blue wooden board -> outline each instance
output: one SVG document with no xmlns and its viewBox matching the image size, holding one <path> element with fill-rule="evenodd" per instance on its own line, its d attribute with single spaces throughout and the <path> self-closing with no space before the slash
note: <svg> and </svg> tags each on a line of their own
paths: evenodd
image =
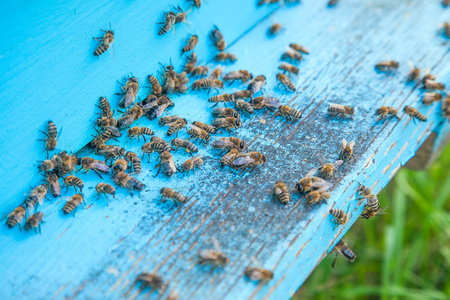
<svg viewBox="0 0 450 300">
<path fill-rule="evenodd" d="M 0 291 L 4 299 L 18 298 L 157 298 L 157 293 L 133 287 L 134 278 L 142 271 L 157 271 L 169 285 L 169 290 L 178 290 L 182 299 L 203 298 L 275 298 L 289 298 L 357 219 L 363 208 L 355 199 L 355 190 L 361 182 L 379 192 L 433 131 L 440 136 L 448 133 L 450 127 L 441 114 L 440 103 L 427 107 L 418 102 L 423 92 L 419 86 L 406 83 L 407 59 L 439 76 L 439 81 L 450 85 L 447 42 L 438 32 L 439 24 L 450 18 L 450 14 L 435 1 L 344 1 L 332 9 L 326 7 L 326 1 L 305 1 L 300 5 L 256 7 L 254 2 L 209 0 L 188 16 L 193 28 L 181 24 L 174 35 L 157 36 L 156 21 L 160 21 L 162 11 L 172 4 L 153 1 L 50 3 L 44 7 L 37 4 L 1 3 L 1 40 L 9 41 L 1 45 L 1 97 L 4 108 L 0 126 L 6 132 L 1 147 L 1 187 L 5 192 L 0 211 L 4 215 L 23 201 L 29 186 L 40 182 L 35 165 L 44 155 L 39 131 L 50 118 L 63 129 L 58 148 L 77 152 L 91 139 L 98 97 L 106 95 L 115 106 L 121 98 L 112 95 L 120 90 L 116 81 L 131 73 L 143 81 L 147 75 L 159 71 L 158 62 L 181 65 L 180 48 L 189 33 L 197 33 L 200 39 L 196 51 L 201 61 L 210 62 L 214 50 L 207 36 L 214 23 L 220 27 L 229 46 L 227 50 L 238 56 L 237 64 L 225 66 L 225 71 L 244 69 L 267 76 L 265 92 L 302 111 L 303 120 L 288 124 L 269 112 L 243 117 L 243 124 L 236 134 L 247 141 L 249 149 L 267 154 L 268 163 L 255 171 L 243 173 L 219 169 L 217 151 L 201 147 L 200 153 L 205 159 L 205 167 L 194 175 L 153 178 L 157 155 L 152 156 L 152 163 L 143 163 L 143 171 L 137 178 L 147 185 L 146 190 L 133 198 L 123 189 L 110 204 L 96 198 L 93 188 L 100 180 L 95 173 L 83 175 L 88 209 L 78 211 L 76 217 L 62 215 L 65 197 L 46 202 L 40 209 L 46 214 L 41 235 L 2 228 L 0 273 L 5 279 Z M 294 195 L 292 203 L 286 207 L 274 202 L 268 192 L 279 178 L 292 186 L 310 169 L 318 165 L 317 153 L 331 160 L 337 159 L 341 138 L 356 141 L 355 154 L 358 162 L 342 166 L 327 205 L 308 207 L 300 195 Z M 311 53 L 301 64 L 300 76 L 294 80 L 299 92 L 289 94 L 277 88 L 275 78 L 281 54 L 290 42 L 297 42 L 308 47 Z M 207 93 L 195 92 L 173 98 L 175 106 L 170 113 L 205 122 L 212 121 Z M 208 268 L 194 266 L 196 252 L 211 247 L 211 237 L 217 238 L 231 262 L 224 270 L 211 273 Z M 375 124 L 374 109 L 385 104 L 401 108 L 408 104 L 417 108 L 428 117 L 428 122 L 416 124 L 401 112 L 402 119 Z M 115 32 L 115 58 L 109 51 L 99 59 L 91 55 L 98 43 L 90 38 L 100 35 L 99 27 L 108 28 L 110 21 Z M 243 276 L 243 269 L 255 259 L 275 273 L 275 278 L 265 285 L 248 282 Z M 175 188 L 193 198 L 180 209 L 158 200 L 159 189 L 165 186 Z M 325 116 L 329 103 L 347 104 L 357 108 L 354 120 L 331 120 Z M 401 62 L 400 70 L 388 76 L 374 72 L 374 65 L 385 58 L 384 53 Z M 350 211 L 351 221 L 335 230 L 328 211 L 331 207 Z M 286 28 L 278 37 L 268 38 L 265 31 L 274 22 L 281 22 Z M 142 117 L 136 125 L 151 127 L 159 137 L 164 137 L 166 129 Z M 124 139 L 120 141 L 127 150 L 138 152 L 142 142 Z M 178 164 L 190 157 L 179 150 L 173 157 Z M 237 83 L 224 90 L 230 92 L 243 88 Z M 138 94 L 144 98 L 148 90 L 142 88 Z M 362 255 L 365 249 L 353 249 Z"/>
</svg>

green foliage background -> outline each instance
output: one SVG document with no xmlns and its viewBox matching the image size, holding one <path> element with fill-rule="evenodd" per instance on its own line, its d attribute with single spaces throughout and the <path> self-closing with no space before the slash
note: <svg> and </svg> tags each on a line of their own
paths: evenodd
<svg viewBox="0 0 450 300">
<path fill-rule="evenodd" d="M 352 264 L 340 256 L 334 269 L 330 268 L 335 254 L 330 254 L 315 270 L 292 299 L 450 299 L 450 152 L 450 145 L 448 145 L 439 158 L 428 170 L 419 172 L 401 169 L 392 181 L 378 196 L 382 207 L 389 206 L 387 213 L 368 220 L 359 219 L 343 239 L 358 256 Z"/>
</svg>

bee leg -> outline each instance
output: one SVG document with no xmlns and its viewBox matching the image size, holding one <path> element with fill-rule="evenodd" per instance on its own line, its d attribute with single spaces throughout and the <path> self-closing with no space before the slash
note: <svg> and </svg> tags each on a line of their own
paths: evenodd
<svg viewBox="0 0 450 300">
<path fill-rule="evenodd" d="M 22 229 L 20 223 L 18 223 L 20 233 L 21 231 L 22 233 Z"/>
<path fill-rule="evenodd" d="M 97 41 L 103 42 L 104 38 L 103 40 L 103 37 L 98 38 L 94 37 L 92 38 Z"/>
<path fill-rule="evenodd" d="M 93 169 L 102 180 L 103 178 L 99 172 L 95 169 Z M 86 173 L 87 173 L 87 172 L 86 171 Z"/>
<path fill-rule="evenodd" d="M 332 266 L 333 269 L 335 267 L 337 260 L 338 254 L 336 251 L 336 255 L 334 260 L 331 266 Z"/>
<path fill-rule="evenodd" d="M 36 230 L 36 226 L 34 229 L 35 233 L 38 233 L 37 228 Z"/>
</svg>

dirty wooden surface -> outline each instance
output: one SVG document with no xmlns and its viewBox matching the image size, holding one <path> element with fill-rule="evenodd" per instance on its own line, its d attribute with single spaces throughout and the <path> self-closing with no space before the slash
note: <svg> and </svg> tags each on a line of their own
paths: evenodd
<svg viewBox="0 0 450 300">
<path fill-rule="evenodd" d="M 289 298 L 356 220 L 363 208 L 355 199 L 355 191 L 360 183 L 373 188 L 375 192 L 381 190 L 433 132 L 439 137 L 449 132 L 449 125 L 441 115 L 439 103 L 425 108 L 419 101 L 423 92 L 418 85 L 405 83 L 405 76 L 409 72 L 408 59 L 421 68 L 430 67 L 433 74 L 440 74 L 439 80 L 448 85 L 450 81 L 449 47 L 437 31 L 440 23 L 450 16 L 436 1 L 344 1 L 331 10 L 327 8 L 324 1 L 305 1 L 299 6 L 259 8 L 249 5 L 241 18 L 248 19 L 248 11 L 259 14 L 242 34 L 236 34 L 237 27 L 230 27 L 229 51 L 238 55 L 238 63 L 226 67 L 225 71 L 247 69 L 256 74 L 265 74 L 268 79 L 264 92 L 279 97 L 283 104 L 292 105 L 303 112 L 303 119 L 294 123 L 283 122 L 270 112 L 243 117 L 243 125 L 235 134 L 247 140 L 249 149 L 267 154 L 268 163 L 252 172 L 239 172 L 219 169 L 217 151 L 201 147 L 200 155 L 206 158 L 204 169 L 189 176 L 177 175 L 169 179 L 155 176 L 156 154 L 150 163 L 143 163 L 143 172 L 137 177 L 147 185 L 146 190 L 132 198 L 126 191 L 120 191 L 108 206 L 104 200 L 96 200 L 93 188 L 99 179 L 94 173 L 83 176 L 88 209 L 78 211 L 76 217 L 61 215 L 64 198 L 47 202 L 40 209 L 46 216 L 41 235 L 2 228 L 0 270 L 4 283 L 0 289 L 3 298 L 102 298 L 115 299 L 124 297 L 141 299 L 165 297 L 171 290 L 177 290 L 183 299 L 230 299 L 241 298 L 272 299 Z M 279 178 L 292 186 L 310 169 L 318 165 L 318 154 L 331 161 L 337 159 L 342 138 L 356 141 L 355 154 L 358 162 L 347 163 L 339 169 L 328 204 L 318 207 L 306 205 L 304 198 L 294 193 L 292 204 L 285 206 L 274 202 L 268 191 Z M 280 56 L 286 45 L 293 41 L 309 46 L 311 53 L 301 64 L 300 76 L 294 80 L 299 92 L 288 94 L 277 88 L 275 78 Z M 157 59 L 132 44 L 121 45 L 117 36 L 116 59 L 101 57 L 100 67 L 108 59 L 114 65 L 126 64 L 131 57 L 119 57 L 117 48 L 122 47 L 134 53 L 143 53 L 139 59 L 149 61 L 149 66 L 122 67 L 109 71 L 107 78 L 94 79 L 108 81 L 110 94 L 117 92 L 114 81 L 129 72 L 142 79 L 157 68 Z M 175 106 L 171 113 L 182 115 L 190 120 L 211 121 L 209 104 L 205 93 L 192 93 L 185 96 L 174 97 Z M 209 268 L 194 265 L 196 252 L 211 247 L 212 236 L 220 241 L 222 250 L 230 257 L 230 264 L 222 270 L 211 272 Z M 376 124 L 374 109 L 382 104 L 401 108 L 405 105 L 413 105 L 428 117 L 428 122 L 415 124 L 400 112 L 401 121 L 394 119 Z M 202 10 L 213 12 L 218 2 L 209 0 L 199 11 L 193 11 L 193 29 L 182 29 L 169 39 L 176 49 L 171 53 L 175 65 L 179 66 L 179 40 L 195 29 L 204 43 L 212 22 L 203 28 Z M 133 284 L 134 278 L 143 271 L 156 271 L 170 286 L 163 297 L 150 289 L 143 290 Z M 275 272 L 275 278 L 265 285 L 248 282 L 243 275 L 243 269 L 255 261 Z M 159 189 L 164 186 L 175 188 L 192 198 L 186 205 L 176 208 L 169 202 L 162 203 L 158 199 Z M 331 102 L 350 105 L 356 108 L 355 120 L 331 120 L 326 117 L 326 108 Z M 385 58 L 384 53 L 401 62 L 400 70 L 388 76 L 374 72 L 374 65 Z M 328 212 L 329 208 L 340 208 L 351 213 L 349 223 L 336 229 Z M 79 134 L 86 143 L 92 131 L 87 124 L 95 111 L 93 107 L 101 91 L 84 104 L 92 113 L 79 119 L 87 125 Z M 287 29 L 279 36 L 270 40 L 265 33 L 272 22 L 281 22 Z M 138 125 L 151 127 L 162 138 L 167 128 L 159 128 L 157 122 L 140 119 Z M 126 149 L 137 152 L 142 142 L 122 140 Z M 222 19 L 214 21 L 220 28 L 240 23 Z M 174 158 L 178 164 L 190 157 L 179 150 Z M 136 13 L 132 24 L 142 27 L 142 14 Z M 212 51 L 206 46 L 198 51 L 205 60 Z M 147 16 L 147 27 L 153 28 L 154 18 Z M 150 4 L 136 2 L 127 5 L 139 5 L 141 10 Z M 225 89 L 231 92 L 239 88 L 238 83 Z M 8 203 L 9 210 L 23 200 Z M 353 249 L 357 254 L 364 255 L 364 249 Z M 268 122 L 263 125 L 259 121 L 262 117 Z M 80 88 L 85 82 L 84 78 L 78 82 Z M 123 23 L 129 17 L 123 12 Z M 76 94 L 82 98 L 83 91 Z"/>
</svg>

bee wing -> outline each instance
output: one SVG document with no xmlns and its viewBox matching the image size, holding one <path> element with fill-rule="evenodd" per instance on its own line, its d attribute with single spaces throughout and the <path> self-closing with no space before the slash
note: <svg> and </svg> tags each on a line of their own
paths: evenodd
<svg viewBox="0 0 450 300">
<path fill-rule="evenodd" d="M 216 239 L 218 238 L 212 237 L 212 241 L 214 246 L 217 251 L 221 251 L 220 244 L 218 240 Z"/>
<path fill-rule="evenodd" d="M 355 141 L 353 141 L 349 143 L 349 147 L 352 148 L 354 147 L 355 143 Z"/>
<path fill-rule="evenodd" d="M 108 166 L 104 163 L 100 161 L 94 161 L 90 166 L 90 167 L 102 172 L 108 173 L 110 171 L 110 167 Z"/>
<path fill-rule="evenodd" d="M 314 188 L 318 188 L 318 191 L 327 191 L 332 187 L 332 183 L 325 181 L 317 181 L 319 182 L 314 182 L 310 185 Z"/>
<path fill-rule="evenodd" d="M 342 147 L 345 148 L 347 146 L 348 142 L 344 139 L 342 139 Z"/>
<path fill-rule="evenodd" d="M 319 169 L 319 167 L 315 167 L 317 168 L 314 168 L 309 171 L 308 172 L 305 176 L 306 177 L 311 177 L 317 173 Z"/>
<path fill-rule="evenodd" d="M 38 202 L 41 206 L 44 202 L 45 195 L 43 195 L 39 197 Z M 52 183 L 53 186 L 55 183 Z M 58 181 L 58 185 L 59 187 L 59 183 Z"/>
<path fill-rule="evenodd" d="M 255 281 L 259 280 L 263 277 L 262 273 L 259 269 L 255 268 L 254 268 L 251 273 L 249 277 L 250 280 Z"/>
<path fill-rule="evenodd" d="M 227 139 L 221 139 L 223 138 L 215 140 L 210 144 L 214 147 L 221 148 L 229 147 L 233 147 L 235 146 L 231 141 Z"/>
<path fill-rule="evenodd" d="M 235 161 L 234 159 L 233 164 L 238 166 L 243 165 L 249 164 L 255 162 L 255 160 L 249 156 L 240 156 L 242 157 L 238 157 Z"/>
<path fill-rule="evenodd" d="M 343 160 L 339 160 L 333 163 L 333 164 L 335 168 L 336 168 L 343 164 Z"/>
<path fill-rule="evenodd" d="M 200 130 L 202 129 L 197 126 L 193 124 L 190 124 L 190 126 L 193 130 L 198 131 L 202 131 Z"/>
<path fill-rule="evenodd" d="M 215 251 L 211 250 L 202 250 L 199 254 L 200 257 L 204 259 L 209 259 L 213 260 L 216 259 L 216 255 Z"/>
<path fill-rule="evenodd" d="M 334 103 L 330 103 L 330 107 L 332 107 L 336 108 L 340 110 L 343 110 L 344 108 L 344 106 L 339 104 Z"/>
<path fill-rule="evenodd" d="M 126 107 L 130 105 L 135 99 L 135 94 L 136 96 L 137 90 L 136 92 L 133 86 L 129 88 L 125 96 L 125 105 Z"/>
<path fill-rule="evenodd" d="M 281 105 L 278 99 L 274 97 L 268 97 L 264 99 L 265 105 L 271 107 L 275 108 L 279 108 L 280 104 Z"/>
<path fill-rule="evenodd" d="M 163 113 L 164 112 L 168 105 L 166 104 L 162 105 L 160 105 L 156 110 L 155 109 L 156 117 L 160 117 Z"/>
</svg>

